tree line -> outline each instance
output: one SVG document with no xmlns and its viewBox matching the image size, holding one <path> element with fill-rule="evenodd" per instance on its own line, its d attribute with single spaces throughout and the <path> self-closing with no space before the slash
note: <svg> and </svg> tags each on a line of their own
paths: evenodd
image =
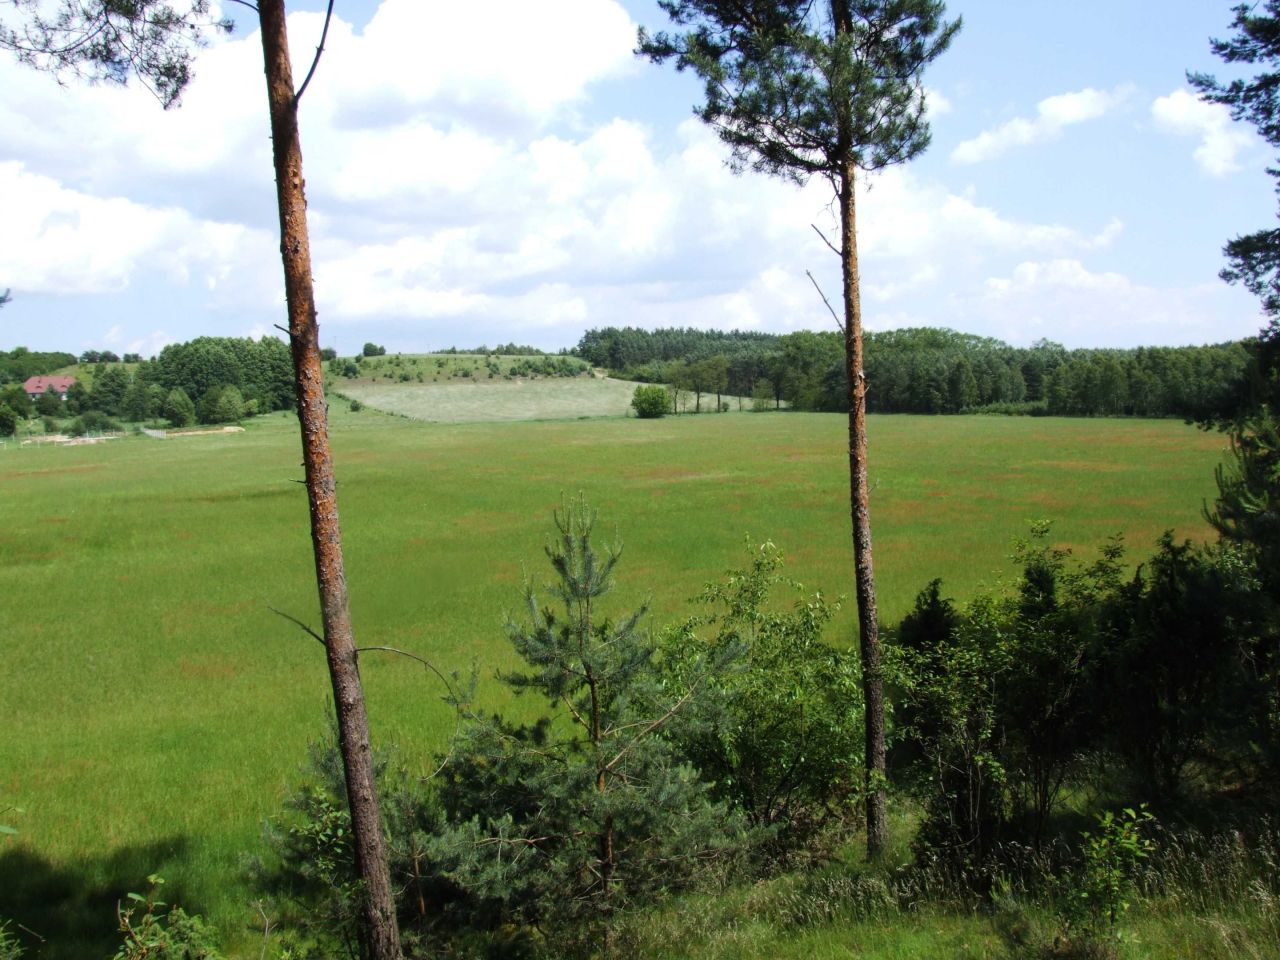
<svg viewBox="0 0 1280 960">
<path fill-rule="evenodd" d="M 1070 350 L 1046 339 L 1022 349 L 995 339 L 932 328 L 913 328 L 865 334 L 866 407 L 870 412 L 939 414 L 983 412 L 1038 415 L 1211 418 L 1230 408 L 1247 387 L 1247 371 L 1257 346 L 1247 341 L 1200 346 Z M 592 329 L 585 334 L 573 351 L 594 365 L 607 367 L 618 377 L 649 383 L 664 383 L 699 395 L 694 405 L 701 410 L 701 393 L 719 393 L 758 400 L 757 405 L 819 411 L 845 411 L 849 400 L 843 338 L 839 333 L 803 331 L 785 335 L 681 329 L 644 330 L 632 327 Z"/>
<path fill-rule="evenodd" d="M 10 351 L 0 351 L 0 385 L 17 382 L 21 384 L 31 377 L 46 375 L 64 367 L 74 365 L 77 361 L 75 355 L 64 352 L 46 352 L 32 351 L 24 346 L 19 346 Z"/>
<path fill-rule="evenodd" d="M 91 389 L 76 379 L 64 399 L 52 390 L 32 401 L 19 382 L 0 390 L 0 434 L 14 433 L 18 420 L 36 417 L 49 418 L 49 422 L 72 416 L 71 433 L 119 427 L 112 418 L 141 423 L 160 419 L 175 427 L 234 422 L 249 416 L 290 407 L 294 401 L 289 348 L 279 339 L 264 337 L 257 341 L 248 338 L 202 337 L 189 342 L 166 346 L 157 357 L 130 366 L 107 362 L 94 363 Z M 59 354 L 26 354 L 30 356 L 60 357 Z"/>
</svg>

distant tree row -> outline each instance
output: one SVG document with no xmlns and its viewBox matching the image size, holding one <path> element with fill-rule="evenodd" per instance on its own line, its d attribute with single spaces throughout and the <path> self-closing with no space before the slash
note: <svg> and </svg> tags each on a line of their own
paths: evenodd
<svg viewBox="0 0 1280 960">
<path fill-rule="evenodd" d="M 138 363 L 142 361 L 141 355 L 137 353 L 126 353 L 122 357 L 109 350 L 102 351 L 88 350 L 81 353 L 78 359 L 80 363 L 92 364 L 101 363 Z"/>
<path fill-rule="evenodd" d="M 930 413 L 989 412 L 1089 416 L 1108 415 L 1212 417 L 1231 406 L 1242 385 L 1252 348 L 1239 342 L 1206 346 L 1071 350 L 1045 339 L 1021 349 L 1000 341 L 942 329 L 920 328 L 867 334 L 865 367 L 868 384 L 868 410 L 883 413 Z M 606 328 L 586 332 L 574 352 L 626 379 L 665 384 L 695 394 L 695 409 L 701 409 L 703 392 L 755 398 L 757 407 L 786 404 L 798 410 L 847 410 L 847 381 L 841 335 L 804 331 L 783 335 L 679 329 Z"/>
<path fill-rule="evenodd" d="M 506 344 L 500 344 L 491 348 L 484 345 L 471 349 L 452 347 L 435 351 L 435 353 L 454 355 L 487 355 L 510 356 L 539 356 L 548 353 L 539 348 L 528 345 L 522 345 L 511 342 Z"/>
<path fill-rule="evenodd" d="M 292 368 L 288 347 L 281 341 L 267 336 L 259 340 L 207 337 L 165 347 L 156 359 L 138 362 L 133 370 L 119 363 L 101 362 L 95 365 L 91 390 L 78 379 L 68 390 L 65 401 L 52 390 L 33 401 L 18 382 L 0 390 L 0 405 L 12 413 L 16 423 L 1 422 L 12 433 L 18 420 L 39 416 L 56 420 L 67 416 L 81 418 L 90 413 L 136 422 L 163 420 L 174 426 L 235 422 L 249 415 L 290 407 L 293 402 Z"/>
<path fill-rule="evenodd" d="M 529 355 L 495 353 L 477 354 L 451 350 L 424 356 L 404 356 L 397 354 L 386 358 L 358 355 L 351 359 L 335 356 L 328 358 L 327 370 L 331 375 L 352 379 L 367 377 L 376 382 L 380 375 L 402 383 L 437 381 L 441 379 L 499 379 L 574 377 L 589 373 L 589 368 L 581 359 L 565 354 L 556 355 L 541 353 Z"/>
<path fill-rule="evenodd" d="M 288 346 L 281 340 L 265 336 L 256 341 L 248 338 L 202 337 L 189 342 L 166 346 L 156 359 L 137 368 L 136 379 L 144 383 L 160 385 L 167 393 L 179 389 L 195 404 L 198 418 L 209 423 L 220 393 L 234 387 L 254 413 L 290 408 L 293 403 L 292 364 Z"/>
<path fill-rule="evenodd" d="M 0 385 L 16 382 L 21 383 L 33 376 L 46 375 L 56 370 L 76 363 L 76 357 L 70 353 L 60 352 L 34 352 L 25 347 L 19 346 L 8 352 L 0 351 Z"/>
<path fill-rule="evenodd" d="M 607 327 L 586 331 L 572 352 L 597 367 L 604 367 L 616 372 L 637 368 L 658 361 L 693 361 L 719 354 L 729 356 L 772 349 L 778 337 L 772 334 L 741 331 L 702 330 L 691 328 L 661 328 L 650 331 L 632 327 Z"/>
</svg>

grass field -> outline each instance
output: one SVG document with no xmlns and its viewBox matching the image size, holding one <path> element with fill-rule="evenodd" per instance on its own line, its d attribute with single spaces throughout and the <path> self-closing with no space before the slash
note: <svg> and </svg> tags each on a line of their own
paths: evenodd
<svg viewBox="0 0 1280 960">
<path fill-rule="evenodd" d="M 490 421 L 557 420 L 600 417 L 620 417 L 627 414 L 636 385 L 632 382 L 601 378 L 579 378 L 499 379 L 451 379 L 446 382 L 411 383 L 354 381 L 334 385 L 342 394 L 375 409 L 421 420 L 451 423 Z"/>
<path fill-rule="evenodd" d="M 255 920 L 241 865 L 302 765 L 306 742 L 326 729 L 329 693 L 320 647 L 270 610 L 274 607 L 315 623 L 316 598 L 295 420 L 279 415 L 250 421 L 245 433 L 162 440 L 135 437 L 104 446 L 0 450 L 0 696 L 7 728 L 0 742 L 0 810 L 21 832 L 0 854 L 0 916 L 23 916 L 52 943 L 41 957 L 85 956 L 93 934 L 110 936 L 115 898 L 157 871 L 169 879 L 168 896 L 212 917 L 252 957 Z M 542 546 L 560 493 L 583 490 L 627 545 L 619 573 L 618 608 L 651 597 L 653 625 L 676 618 L 703 582 L 741 560 L 744 538 L 772 538 L 789 552 L 791 575 L 830 594 L 851 593 L 844 419 L 833 415 L 765 414 L 571 422 L 426 424 L 333 403 L 333 433 L 354 620 L 361 645 L 389 644 L 414 650 L 447 667 L 506 665 L 503 611 L 516 611 L 525 571 L 543 580 Z M 1008 573 L 1008 544 L 1035 518 L 1055 518 L 1059 543 L 1088 550 L 1114 531 L 1125 533 L 1137 561 L 1166 526 L 1197 539 L 1208 534 L 1200 514 L 1224 440 L 1172 421 L 872 417 L 870 423 L 876 561 L 884 619 L 897 620 L 926 581 L 940 575 L 952 595 L 965 596 Z M 362 663 L 375 737 L 424 760 L 449 729 L 450 714 L 419 666 L 367 656 Z M 850 640 L 851 604 L 832 637 Z"/>
</svg>

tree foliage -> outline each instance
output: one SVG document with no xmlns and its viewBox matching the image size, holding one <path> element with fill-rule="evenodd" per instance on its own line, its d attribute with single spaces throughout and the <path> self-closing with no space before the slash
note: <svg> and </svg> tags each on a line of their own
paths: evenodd
<svg viewBox="0 0 1280 960">
<path fill-rule="evenodd" d="M 708 585 L 698 599 L 705 610 L 663 632 L 661 666 L 675 688 L 692 684 L 709 661 L 731 665 L 705 680 L 705 688 L 683 720 L 673 727 L 673 737 L 713 787 L 714 794 L 741 810 L 751 824 L 767 831 L 769 848 L 785 857 L 807 848 L 816 855 L 823 848 L 817 839 L 825 826 L 842 823 L 852 816 L 862 774 L 860 680 L 856 657 L 827 643 L 822 632 L 841 606 L 783 576 L 783 552 L 770 541 L 749 549 L 750 564 Z M 780 587 L 796 597 L 788 608 L 774 599 Z"/>
<path fill-rule="evenodd" d="M 668 394 L 661 386 L 649 385 L 641 385 L 636 387 L 631 404 L 638 418 L 645 419 L 661 418 L 671 411 L 671 404 Z"/>
<path fill-rule="evenodd" d="M 1127 416 L 1211 419 L 1230 414 L 1247 391 L 1257 349 L 1249 342 L 1200 346 L 1070 350 L 1046 340 L 1022 349 L 994 339 L 930 327 L 866 333 L 867 408 L 870 412 L 943 414 L 985 412 L 1065 416 Z M 770 408 L 785 402 L 791 409 L 842 412 L 846 409 L 848 386 L 840 335 L 830 332 L 736 335 L 713 331 L 606 328 L 586 332 L 575 350 L 596 365 L 611 366 L 616 377 L 644 382 L 689 384 L 681 371 L 702 361 L 723 356 L 727 363 L 725 393 L 743 397 L 761 396 Z M 617 367 L 602 359 L 612 355 L 626 361 Z"/>
<path fill-rule="evenodd" d="M 1271 147 L 1280 148 L 1280 68 L 1280 0 L 1266 0 L 1261 4 L 1240 4 L 1233 8 L 1232 35 L 1228 40 L 1215 39 L 1211 43 L 1212 52 L 1227 64 L 1259 65 L 1267 68 L 1255 76 L 1221 83 L 1211 74 L 1190 72 L 1188 79 L 1205 100 L 1227 106 L 1233 119 L 1251 123 Z M 1241 283 L 1260 299 L 1264 310 L 1271 320 L 1271 336 L 1280 332 L 1280 229 L 1271 228 L 1240 236 L 1228 242 L 1224 249 L 1229 265 L 1222 272 L 1223 279 L 1233 283 Z M 1273 177 L 1280 177 L 1280 167 L 1269 170 Z"/>
<path fill-rule="evenodd" d="M 611 916 L 621 906 L 697 880 L 701 866 L 722 856 L 735 832 L 733 816 L 710 797 L 707 786 L 662 733 L 695 698 L 704 673 L 694 670 L 679 687 L 664 687 L 654 661 L 654 646 L 640 630 L 643 608 L 615 618 L 603 613 L 600 601 L 611 591 L 620 549 L 615 545 L 598 552 L 592 540 L 596 514 L 579 498 L 555 514 L 556 538 L 546 551 L 557 579 L 549 588 L 562 610 L 541 606 L 532 584 L 526 590 L 527 622 L 509 625 L 510 640 L 526 668 L 501 677 L 517 694 L 530 693 L 545 701 L 546 711 L 529 724 L 497 716 L 474 719 L 446 770 L 440 793 L 451 824 L 431 848 L 442 874 L 465 891 L 475 907 L 495 918 L 578 927 L 606 936 Z"/>
<path fill-rule="evenodd" d="M 944 4 L 930 0 L 836 0 L 829 7 L 802 0 L 739 3 L 734 0 L 661 0 L 660 5 L 680 32 L 640 33 L 639 51 L 656 62 L 674 60 L 678 70 L 691 69 L 704 81 L 704 102 L 696 111 L 730 147 L 737 165 L 801 181 L 814 173 L 834 178 L 843 164 L 851 162 L 860 170 L 871 171 L 906 161 L 923 150 L 930 141 L 920 71 L 948 47 L 960 24 L 944 22 Z"/>
<path fill-rule="evenodd" d="M 76 358 L 73 354 L 62 352 L 34 352 L 25 347 L 19 346 L 8 352 L 0 351 L 0 384 L 16 382 L 20 384 L 32 376 L 47 375 L 59 369 L 76 363 Z"/>
<path fill-rule="evenodd" d="M 94 82 L 125 83 L 134 76 L 167 108 L 176 104 L 192 75 L 191 70 L 195 49 L 205 44 L 207 31 L 231 31 L 230 19 L 212 19 L 210 0 L 57 0 L 51 4 L 35 0 L 13 0 L 13 4 L 26 14 L 16 27 L 0 21 L 0 48 L 12 51 L 22 63 L 57 74 L 67 74 Z"/>
<path fill-rule="evenodd" d="M 175 388 L 169 392 L 164 401 L 161 413 L 171 426 L 178 428 L 189 426 L 195 423 L 196 417 L 196 409 L 189 396 L 180 388 Z"/>
</svg>

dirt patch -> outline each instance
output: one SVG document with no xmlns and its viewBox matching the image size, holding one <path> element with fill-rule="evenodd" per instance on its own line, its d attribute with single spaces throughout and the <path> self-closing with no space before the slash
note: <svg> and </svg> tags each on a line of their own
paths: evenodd
<svg viewBox="0 0 1280 960">
<path fill-rule="evenodd" d="M 104 469 L 104 464 L 87 464 L 83 465 L 68 466 L 55 469 L 46 469 L 18 472 L 14 476 L 27 477 L 53 476 L 65 474 L 76 474 L 93 472 Z"/>
<path fill-rule="evenodd" d="M 198 430 L 168 431 L 165 435 L 167 437 L 178 437 L 236 433 L 245 432 L 245 428 L 238 426 L 226 426 L 221 428 Z"/>
<path fill-rule="evenodd" d="M 185 658 L 180 659 L 177 665 L 178 670 L 183 676 L 201 679 L 230 679 L 236 676 L 238 671 L 234 662 L 228 660 L 210 659 L 197 659 Z"/>
</svg>

